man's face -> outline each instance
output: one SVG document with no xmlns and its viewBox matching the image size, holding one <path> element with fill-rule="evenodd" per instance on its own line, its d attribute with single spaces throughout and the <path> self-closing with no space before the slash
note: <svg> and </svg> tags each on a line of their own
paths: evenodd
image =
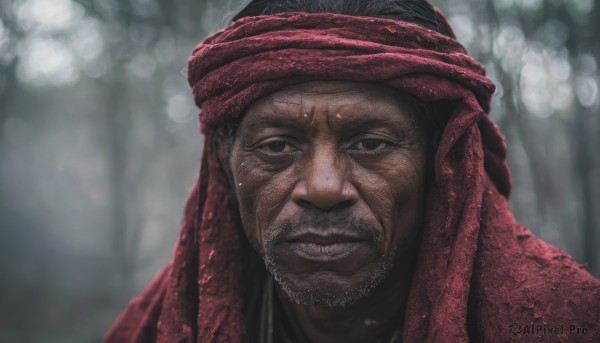
<svg viewBox="0 0 600 343">
<path fill-rule="evenodd" d="M 253 103 L 247 110 L 238 128 L 229 161 L 244 230 L 250 242 L 265 261 L 268 269 L 291 299 L 299 303 L 316 303 L 337 306 L 346 306 L 366 295 L 384 279 L 393 265 L 407 263 L 406 251 L 410 249 L 421 226 L 425 184 L 426 146 L 423 131 L 419 126 L 413 102 L 390 89 L 373 85 L 345 82 L 311 82 L 278 91 Z"/>
</svg>

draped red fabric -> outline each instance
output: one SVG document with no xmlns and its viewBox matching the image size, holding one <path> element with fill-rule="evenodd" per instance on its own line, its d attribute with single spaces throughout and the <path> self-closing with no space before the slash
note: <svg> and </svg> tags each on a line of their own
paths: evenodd
<svg viewBox="0 0 600 343">
<path fill-rule="evenodd" d="M 106 336 L 106 342 L 240 342 L 248 340 L 243 311 L 244 303 L 241 273 L 240 230 L 230 186 L 211 143 L 215 128 L 226 121 L 238 119 L 251 102 L 285 86 L 313 80 L 339 80 L 377 82 L 410 94 L 424 102 L 442 104 L 447 121 L 436 153 L 418 261 L 406 309 L 403 336 L 404 342 L 529 341 L 533 338 L 550 341 L 597 341 L 600 320 L 600 283 L 563 252 L 539 240 L 513 219 L 507 199 L 510 189 L 510 175 L 505 161 L 506 149 L 503 137 L 487 115 L 494 86 L 484 75 L 484 70 L 455 39 L 413 24 L 384 19 L 331 14 L 286 13 L 275 15 L 243 18 L 207 39 L 195 49 L 189 61 L 189 80 L 197 104 L 202 110 L 200 117 L 203 132 L 206 136 L 200 176 L 189 197 L 182 230 L 172 262 L 159 274 L 145 291 L 131 302 Z M 515 324 L 553 327 L 558 325 L 585 327 L 588 334 L 530 335 L 510 331 Z M 449 26 L 440 14 L 443 25 Z"/>
</svg>

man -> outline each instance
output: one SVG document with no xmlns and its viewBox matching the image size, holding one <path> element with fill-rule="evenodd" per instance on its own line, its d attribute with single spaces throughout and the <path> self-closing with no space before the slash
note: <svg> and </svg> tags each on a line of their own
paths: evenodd
<svg viewBox="0 0 600 343">
<path fill-rule="evenodd" d="M 253 1 L 235 19 L 233 24 L 198 45 L 189 61 L 189 78 L 197 104 L 202 107 L 201 122 L 206 139 L 199 180 L 191 192 L 173 262 L 130 304 L 106 337 L 107 342 L 415 342 L 598 341 L 600 316 L 600 283 L 563 252 L 540 241 L 514 220 L 507 202 L 510 186 L 503 138 L 487 115 L 494 87 L 480 66 L 455 39 L 447 21 L 424 0 L 334 1 Z"/>
</svg>

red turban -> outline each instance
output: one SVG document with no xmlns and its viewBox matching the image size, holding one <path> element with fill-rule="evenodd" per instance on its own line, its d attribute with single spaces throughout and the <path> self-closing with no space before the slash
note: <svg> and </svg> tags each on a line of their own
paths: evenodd
<svg viewBox="0 0 600 343">
<path fill-rule="evenodd" d="M 587 335 L 538 336 L 553 340 L 596 340 L 600 321 L 600 283 L 563 252 L 539 240 L 513 219 L 507 200 L 510 189 L 510 175 L 505 161 L 506 147 L 502 136 L 487 115 L 494 86 L 484 75 L 484 70 L 455 39 L 410 23 L 384 19 L 333 14 L 286 13 L 243 18 L 207 39 L 195 49 L 189 61 L 189 81 L 197 104 L 202 110 L 200 117 L 203 132 L 206 136 L 199 179 L 193 188 L 186 206 L 185 217 L 173 260 L 129 306 L 117 320 L 105 340 L 110 342 L 238 342 L 247 340 L 243 310 L 245 285 L 240 280 L 242 254 L 240 248 L 243 239 L 230 186 L 211 143 L 215 127 L 229 120 L 239 119 L 248 105 L 259 98 L 286 86 L 314 80 L 338 80 L 376 82 L 409 94 L 427 103 L 444 103 L 447 120 L 436 154 L 417 265 L 408 300 L 403 331 L 404 342 L 435 342 L 531 340 L 532 336 L 509 332 L 511 324 L 547 326 L 574 325 L 587 328 Z M 442 24 L 451 31 L 440 13 Z"/>
</svg>

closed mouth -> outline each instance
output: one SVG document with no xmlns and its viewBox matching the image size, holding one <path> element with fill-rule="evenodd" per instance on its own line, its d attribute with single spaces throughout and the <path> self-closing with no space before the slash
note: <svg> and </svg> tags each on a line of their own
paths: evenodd
<svg viewBox="0 0 600 343">
<path fill-rule="evenodd" d="M 319 234 L 309 233 L 307 234 L 297 235 L 284 241 L 287 243 L 303 243 L 319 245 L 330 245 L 335 244 L 354 243 L 363 242 L 367 240 L 367 238 L 359 236 L 343 234 Z"/>
<path fill-rule="evenodd" d="M 283 243 L 296 254 L 306 259 L 324 261 L 343 258 L 350 255 L 354 251 L 368 241 L 367 237 L 356 234 L 347 230 L 342 231 L 329 229 L 330 230 L 320 230 L 316 232 L 312 230 L 297 233 L 282 241 Z"/>
</svg>

